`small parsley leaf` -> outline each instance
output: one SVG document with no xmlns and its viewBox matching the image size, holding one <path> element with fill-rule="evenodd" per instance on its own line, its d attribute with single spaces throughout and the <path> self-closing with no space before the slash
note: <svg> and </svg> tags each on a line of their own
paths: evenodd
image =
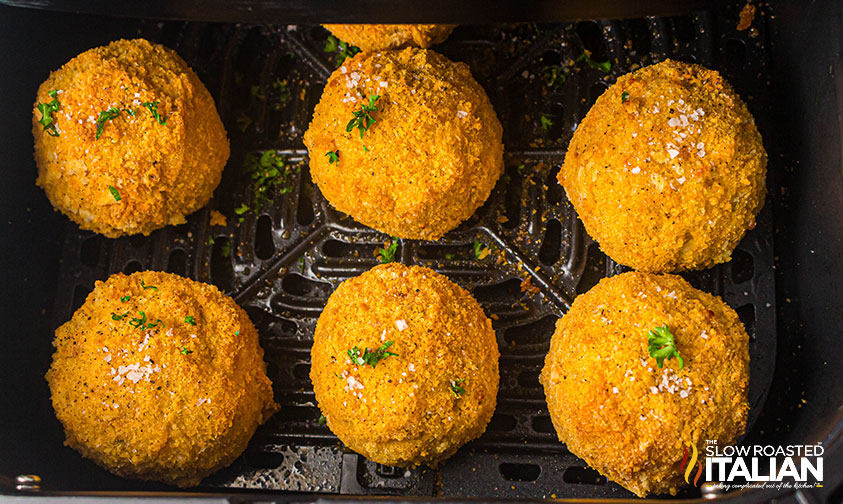
<svg viewBox="0 0 843 504">
<path fill-rule="evenodd" d="M 352 363 L 358 365 L 370 365 L 374 368 L 376 367 L 377 363 L 391 356 L 397 356 L 399 354 L 386 350 L 394 344 L 394 341 L 387 341 L 377 349 L 373 350 L 366 348 L 362 351 L 356 346 L 346 352 Z"/>
<path fill-rule="evenodd" d="M 130 296 L 128 295 L 127 295 L 120 298 L 120 301 L 125 303 L 126 302 L 130 300 Z"/>
<path fill-rule="evenodd" d="M 144 290 L 149 289 L 153 289 L 157 291 L 158 290 L 157 286 L 146 286 L 144 280 L 141 280 L 141 286 Z"/>
<path fill-rule="evenodd" d="M 130 320 L 129 324 L 133 327 L 143 330 L 145 325 L 147 321 L 147 316 L 145 312 L 139 310 L 140 317 L 134 318 Z"/>
<path fill-rule="evenodd" d="M 119 202 L 122 199 L 120 194 L 118 190 L 114 187 L 110 185 L 109 184 L 108 188 L 111 194 L 115 201 Z"/>
<path fill-rule="evenodd" d="M 386 264 L 395 261 L 395 254 L 397 250 L 398 244 L 398 238 L 392 238 L 391 243 L 387 246 L 381 248 L 377 248 L 375 252 L 379 260 L 382 264 Z"/>
<path fill-rule="evenodd" d="M 187 355 L 193 353 L 193 351 L 188 349 L 185 347 L 183 347 L 180 352 L 183 355 Z"/>
<path fill-rule="evenodd" d="M 161 125 L 165 125 L 167 120 L 168 116 L 161 116 L 158 110 L 158 106 L 159 102 L 155 101 L 153 102 L 145 102 L 141 104 L 141 105 L 149 110 L 155 120 Z"/>
<path fill-rule="evenodd" d="M 37 108 L 41 114 L 41 118 L 38 122 L 42 125 L 44 131 L 45 131 L 51 136 L 58 137 L 59 135 L 55 125 L 55 121 L 52 115 L 53 113 L 58 111 L 60 104 L 57 98 L 57 90 L 52 90 L 47 93 L 53 99 L 49 102 L 45 103 L 41 102 L 37 104 Z"/>
<path fill-rule="evenodd" d="M 328 156 L 329 164 L 331 164 L 338 163 L 339 157 L 338 150 L 334 151 L 330 151 L 326 153 L 327 158 Z"/>
<path fill-rule="evenodd" d="M 550 114 L 542 114 L 540 117 L 540 121 L 542 129 L 543 129 L 547 132 L 548 128 L 554 124 L 552 119 L 550 118 L 554 117 Z"/>
<path fill-rule="evenodd" d="M 327 421 L 327 419 L 325 415 L 323 414 L 321 414 L 318 420 L 318 424 L 321 425 L 325 425 Z"/>
<path fill-rule="evenodd" d="M 589 67 L 600 71 L 608 74 L 611 70 L 611 61 L 597 62 L 592 59 L 590 51 L 584 50 L 577 59 L 577 62 L 581 61 L 585 61 Z"/>
<path fill-rule="evenodd" d="M 676 357 L 680 364 L 680 369 L 684 368 L 684 360 L 679 354 L 678 350 L 675 345 L 674 335 L 670 331 L 666 323 L 649 331 L 648 336 L 648 349 L 650 356 L 655 358 L 659 368 L 663 368 L 663 360 Z"/>
<path fill-rule="evenodd" d="M 195 326 L 196 324 L 194 317 L 195 316 L 187 316 L 185 319 L 185 323 Z"/>
<path fill-rule="evenodd" d="M 623 91 L 621 95 L 621 99 L 622 103 L 625 103 L 629 98 L 629 94 L 627 91 Z"/>
<path fill-rule="evenodd" d="M 375 94 L 368 97 L 368 105 L 364 103 L 361 106 L 361 110 L 357 111 L 353 111 L 353 117 L 348 123 L 345 131 L 350 132 L 355 128 L 357 128 L 362 140 L 364 133 L 377 121 L 371 116 L 370 112 L 374 112 L 378 110 L 376 103 L 380 96 Z"/>
<path fill-rule="evenodd" d="M 478 240 L 475 239 L 473 249 L 474 247 L 475 260 L 482 260 L 486 258 L 491 252 L 490 248 L 486 246 Z"/>
<path fill-rule="evenodd" d="M 96 121 L 96 139 L 99 139 L 103 131 L 106 122 L 118 117 L 119 117 L 120 113 L 120 109 L 113 107 L 109 109 L 100 112 Z"/>
<path fill-rule="evenodd" d="M 451 380 L 450 387 L 451 390 L 454 394 L 456 398 L 459 398 L 461 395 L 466 393 L 466 390 L 459 384 L 465 382 L 465 379 L 459 379 L 457 380 Z"/>
<path fill-rule="evenodd" d="M 351 57 L 360 52 L 361 50 L 357 47 L 340 40 L 332 35 L 327 38 L 324 48 L 324 52 L 331 53 L 336 52 L 335 61 L 337 68 L 341 66 L 347 58 Z"/>
</svg>

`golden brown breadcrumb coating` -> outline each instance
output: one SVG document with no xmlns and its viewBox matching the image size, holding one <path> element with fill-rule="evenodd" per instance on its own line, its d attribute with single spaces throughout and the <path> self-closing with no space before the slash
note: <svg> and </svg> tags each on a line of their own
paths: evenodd
<svg viewBox="0 0 843 504">
<path fill-rule="evenodd" d="M 358 47 L 364 52 L 412 47 L 426 48 L 444 41 L 457 25 L 411 24 L 327 24 L 323 26 L 339 39 Z"/>
<path fill-rule="evenodd" d="M 558 321 L 540 380 L 544 387 L 551 418 L 561 441 L 567 444 L 568 449 L 602 474 L 643 498 L 647 494 L 675 493 L 684 483 L 680 468 L 684 447 L 695 445 L 701 453 L 707 440 L 717 440 L 722 444 L 732 444 L 745 430 L 749 406 L 747 396 L 749 369 L 748 336 L 736 313 L 719 298 L 695 289 L 679 276 L 630 272 L 601 280 L 599 284 L 575 300 L 570 310 Z M 682 368 L 677 358 L 665 360 L 661 369 L 648 350 L 648 331 L 666 323 L 675 338 L 675 345 L 684 362 Z"/>
<path fill-rule="evenodd" d="M 230 152 L 227 137 L 211 96 L 195 74 L 173 50 L 141 39 L 117 41 L 82 53 L 51 74 L 38 90 L 32 119 L 38 177 L 36 183 L 44 189 L 51 203 L 83 229 L 95 231 L 111 238 L 139 233 L 146 234 L 165 225 L 185 223 L 185 216 L 206 205 L 218 183 Z M 43 117 L 36 104 L 51 102 L 49 92 L 55 90 L 60 106 L 53 114 L 58 136 L 51 136 L 38 122 Z M 110 110 L 120 115 L 102 123 L 100 139 L 96 138 L 100 113 Z M 154 116 L 152 103 L 156 104 L 161 123 Z"/>
<path fill-rule="evenodd" d="M 256 330 L 243 309 L 213 286 L 166 273 L 146 271 L 127 276 L 119 273 L 99 282 L 72 319 L 56 330 L 53 362 L 46 375 L 56 415 L 65 428 L 66 444 L 117 475 L 187 486 L 198 484 L 202 478 L 231 463 L 245 448 L 255 429 L 277 410 Z"/>
<path fill-rule="evenodd" d="M 331 75 L 303 140 L 309 151 L 311 175 L 323 194 L 334 207 L 366 225 L 400 238 L 436 240 L 467 218 L 486 200 L 503 170 L 502 128 L 484 91 L 471 76 L 467 65 L 453 62 L 431 51 L 420 49 L 359 54 L 349 59 Z M 347 131 L 349 122 L 374 95 L 379 96 L 370 115 L 375 121 L 361 137 L 357 128 Z M 339 157 L 334 163 L 327 152 L 335 152 Z"/>
<path fill-rule="evenodd" d="M 578 127 L 570 144 L 559 178 L 589 234 L 598 241 L 603 251 L 617 262 L 642 271 L 663 272 L 701 269 L 730 260 L 732 252 L 747 230 L 755 227 L 755 217 L 764 204 L 767 156 L 753 118 L 740 98 L 717 72 L 695 65 L 668 60 L 623 76 L 599 98 Z"/>
<path fill-rule="evenodd" d="M 495 409 L 499 378 L 498 361 L 499 353 L 491 322 L 471 295 L 445 277 L 427 268 L 392 263 L 378 266 L 360 276 L 344 281 L 330 297 L 318 321 L 312 349 L 311 378 L 318 403 L 331 430 L 350 448 L 376 462 L 392 466 L 404 466 L 424 463 L 433 465 L 451 456 L 459 447 L 483 433 Z M 391 341 L 386 350 L 399 355 L 385 357 L 373 366 L 352 362 L 348 352 L 353 349 L 374 351 Z"/>
</svg>

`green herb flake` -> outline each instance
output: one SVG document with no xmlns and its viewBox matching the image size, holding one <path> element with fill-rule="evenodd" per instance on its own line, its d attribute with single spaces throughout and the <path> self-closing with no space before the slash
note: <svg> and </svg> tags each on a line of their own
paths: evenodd
<svg viewBox="0 0 843 504">
<path fill-rule="evenodd" d="M 300 167 L 296 165 L 291 166 L 284 162 L 283 157 L 273 150 L 264 151 L 260 156 L 251 153 L 247 154 L 244 163 L 244 172 L 250 178 L 249 190 L 253 199 L 252 205 L 248 206 L 244 203 L 234 211 L 240 216 L 251 210 L 257 211 L 267 203 L 274 201 L 276 189 L 281 195 L 291 192 L 293 188 L 293 174 L 300 173 Z"/>
<path fill-rule="evenodd" d="M 621 94 L 621 99 L 622 103 L 623 103 L 627 102 L 629 98 L 629 94 L 627 91 L 623 91 Z"/>
<path fill-rule="evenodd" d="M 193 353 L 193 351 L 188 349 L 185 347 L 183 347 L 180 352 L 183 355 L 187 355 Z"/>
<path fill-rule="evenodd" d="M 122 199 L 120 194 L 118 190 L 114 187 L 110 185 L 109 184 L 108 188 L 111 194 L 115 201 L 119 202 Z"/>
<path fill-rule="evenodd" d="M 491 253 L 491 249 L 479 241 L 475 239 L 473 247 L 476 260 L 482 260 L 486 258 Z"/>
<path fill-rule="evenodd" d="M 548 130 L 548 128 L 554 124 L 552 119 L 550 118 L 554 117 L 550 114 L 542 114 L 540 117 L 540 121 L 542 129 L 546 131 Z"/>
<path fill-rule="evenodd" d="M 446 260 L 452 260 L 455 258 L 455 254 L 451 253 L 446 253 L 445 252 L 444 257 Z"/>
<path fill-rule="evenodd" d="M 370 365 L 374 368 L 376 367 L 377 363 L 391 356 L 398 356 L 398 354 L 386 350 L 393 345 L 395 341 L 387 341 L 378 348 L 374 350 L 366 348 L 361 352 L 359 348 L 356 346 L 346 352 L 352 363 L 358 365 Z"/>
<path fill-rule="evenodd" d="M 120 301 L 126 303 L 124 302 L 128 302 L 130 300 L 130 296 L 128 295 L 127 295 L 120 298 Z"/>
<path fill-rule="evenodd" d="M 590 51 L 584 50 L 577 59 L 577 62 L 581 61 L 585 61 L 590 68 L 595 69 L 608 74 L 611 70 L 611 61 L 597 62 L 592 59 Z"/>
<path fill-rule="evenodd" d="M 301 272 L 304 273 L 305 271 L 305 261 L 303 257 L 298 259 L 298 264 Z"/>
<path fill-rule="evenodd" d="M 157 286 L 146 286 L 144 280 L 141 280 L 141 286 L 144 290 L 149 289 L 153 289 L 157 291 L 158 290 Z"/>
<path fill-rule="evenodd" d="M 460 398 L 461 395 L 466 394 L 466 391 L 460 384 L 465 382 L 465 379 L 460 379 L 456 380 L 451 380 L 450 385 L 450 389 L 456 398 Z"/>
<path fill-rule="evenodd" d="M 161 125 L 165 125 L 168 118 L 168 116 L 161 116 L 158 110 L 158 106 L 159 102 L 155 101 L 153 102 L 145 102 L 141 104 L 141 105 L 149 110 L 155 120 Z"/>
<path fill-rule="evenodd" d="M 554 90 L 558 90 L 565 82 L 567 78 L 567 73 L 561 65 L 546 65 L 542 70 L 541 74 L 543 79 L 548 87 Z"/>
<path fill-rule="evenodd" d="M 233 211 L 238 215 L 242 215 L 250 210 L 249 206 L 244 203 L 240 203 L 242 204 Z"/>
<path fill-rule="evenodd" d="M 272 86 L 277 102 L 273 107 L 275 110 L 279 110 L 288 103 L 292 96 L 287 80 L 276 79 L 273 83 Z"/>
<path fill-rule="evenodd" d="M 160 325 L 163 328 L 165 328 L 164 322 L 159 319 L 157 319 L 155 323 L 149 323 L 147 324 L 147 328 L 151 329 L 156 327 Z"/>
<path fill-rule="evenodd" d="M 329 164 L 333 164 L 338 163 L 339 157 L 338 150 L 334 151 L 330 151 L 326 153 L 327 158 L 328 156 Z"/>
<path fill-rule="evenodd" d="M 196 324 L 194 317 L 195 316 L 187 316 L 184 321 L 185 321 L 185 323 L 195 326 Z"/>
<path fill-rule="evenodd" d="M 139 310 L 140 317 L 132 318 L 129 323 L 131 326 L 143 330 L 147 321 L 147 316 L 145 312 Z"/>
<path fill-rule="evenodd" d="M 648 349 L 650 356 L 655 358 L 659 368 L 663 368 L 663 363 L 665 359 L 677 358 L 680 364 L 680 369 L 684 368 L 684 360 L 679 354 L 678 350 L 675 345 L 674 335 L 670 331 L 666 323 L 649 331 L 648 336 Z"/>
<path fill-rule="evenodd" d="M 46 131 L 51 136 L 56 137 L 60 136 L 56 128 L 55 121 L 52 114 L 58 111 L 60 104 L 59 100 L 57 98 L 58 90 L 52 90 L 47 93 L 53 99 L 48 103 L 39 102 L 36 106 L 41 115 L 41 119 L 38 121 L 43 127 L 42 131 Z"/>
<path fill-rule="evenodd" d="M 378 248 L 375 250 L 376 256 L 377 254 L 379 260 L 382 264 L 386 264 L 395 261 L 395 253 L 396 253 L 399 241 L 398 238 L 393 237 L 389 245 L 384 247 Z"/>
<path fill-rule="evenodd" d="M 111 315 L 112 320 L 116 321 L 120 321 L 121 320 L 129 314 L 129 312 L 123 313 L 125 314 L 120 315 L 113 313 Z"/>
<path fill-rule="evenodd" d="M 361 110 L 357 111 L 353 111 L 353 118 L 347 123 L 346 130 L 347 132 L 351 132 L 354 128 L 357 128 L 360 134 L 362 140 L 364 133 L 377 121 L 371 116 L 370 112 L 374 112 L 378 110 L 376 104 L 377 101 L 380 97 L 380 95 L 370 95 L 368 99 L 368 105 L 364 103 L 361 106 Z"/>
<path fill-rule="evenodd" d="M 115 107 L 111 108 L 100 112 L 96 121 L 96 139 L 99 139 L 103 131 L 106 122 L 119 117 L 121 110 Z"/>
<path fill-rule="evenodd" d="M 357 47 L 340 40 L 331 34 L 326 41 L 324 48 L 324 52 L 329 53 L 337 53 L 335 57 L 336 68 L 341 66 L 347 58 L 351 57 L 360 52 L 361 50 Z"/>
<path fill-rule="evenodd" d="M 324 425 L 327 423 L 327 419 L 325 415 L 323 414 L 319 416 L 318 423 L 320 425 Z"/>
</svg>

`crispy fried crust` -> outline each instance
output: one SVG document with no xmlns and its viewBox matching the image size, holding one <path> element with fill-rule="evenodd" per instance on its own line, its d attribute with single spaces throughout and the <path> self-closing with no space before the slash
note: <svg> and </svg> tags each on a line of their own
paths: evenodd
<svg viewBox="0 0 843 504">
<path fill-rule="evenodd" d="M 56 415 L 65 428 L 66 444 L 115 474 L 126 477 L 160 481 L 181 486 L 196 485 L 204 477 L 231 463 L 245 448 L 255 429 L 277 410 L 257 334 L 245 311 L 213 286 L 165 273 L 142 272 L 131 275 L 116 274 L 97 285 L 73 318 L 55 331 L 53 363 L 46 375 Z M 147 316 L 144 328 L 134 327 L 142 312 Z M 194 326 L 186 318 L 193 317 Z"/>
<path fill-rule="evenodd" d="M 748 409 L 747 391 L 749 376 L 748 336 L 736 313 L 718 298 L 695 289 L 679 276 L 630 272 L 605 279 L 585 294 L 577 297 L 568 313 L 558 321 L 541 376 L 552 420 L 560 439 L 573 452 L 602 474 L 643 498 L 647 494 L 675 493 L 684 482 L 680 469 L 684 446 L 695 445 L 702 454 L 707 439 L 718 440 L 721 445 L 733 443 L 745 431 Z M 676 346 L 685 364 L 681 370 L 677 359 L 665 360 L 661 370 L 649 353 L 647 332 L 666 323 L 675 337 Z"/>
<path fill-rule="evenodd" d="M 767 156 L 753 118 L 730 86 L 717 72 L 695 65 L 668 60 L 623 76 L 598 99 L 576 130 L 558 177 L 589 233 L 599 242 L 602 250 L 619 263 L 644 271 L 663 272 L 701 269 L 730 260 L 732 252 L 747 230 L 755 227 L 755 217 L 764 204 Z"/>
<path fill-rule="evenodd" d="M 361 54 L 349 59 L 330 77 L 304 139 L 310 155 L 310 173 L 323 194 L 334 207 L 366 225 L 401 238 L 436 240 L 467 218 L 485 201 L 503 171 L 502 128 L 484 91 L 471 76 L 466 64 L 452 62 L 434 52 L 421 49 Z M 370 95 L 380 95 L 376 103 L 378 110 L 370 114 L 376 121 L 361 138 L 357 129 L 347 132 L 347 125 Z M 330 151 L 338 152 L 339 160 L 332 164 L 326 154 Z"/>
<path fill-rule="evenodd" d="M 318 403 L 332 431 L 350 448 L 379 463 L 394 466 L 404 466 L 424 463 L 434 465 L 452 455 L 459 447 L 483 433 L 495 409 L 499 378 L 498 362 L 499 354 L 491 322 L 471 295 L 445 277 L 429 269 L 393 263 L 376 267 L 360 276 L 345 281 L 330 297 L 317 325 L 312 352 L 311 378 Z M 395 341 L 387 350 L 399 354 L 384 359 L 374 366 L 352 364 L 346 352 L 354 347 L 376 349 L 387 341 Z M 455 383 L 466 391 L 458 397 L 450 388 Z"/>
<path fill-rule="evenodd" d="M 365 52 L 381 50 L 400 49 L 411 47 L 427 48 L 433 45 L 441 43 L 447 38 L 457 25 L 407 24 L 327 24 L 323 26 L 339 39 L 358 47 Z"/>
<path fill-rule="evenodd" d="M 142 39 L 118 41 L 84 52 L 50 75 L 38 90 L 32 119 L 38 177 L 36 183 L 43 188 L 54 207 L 64 213 L 81 227 L 111 237 L 150 232 L 165 225 L 185 223 L 185 216 L 206 205 L 218 183 L 230 152 L 227 136 L 210 94 L 194 73 L 174 51 Z M 50 90 L 57 90 L 60 107 L 54 115 L 59 136 L 54 138 L 42 130 L 37 104 L 51 102 Z M 100 138 L 96 140 L 97 122 L 100 113 L 113 107 L 132 110 L 135 116 L 121 110 L 120 116 L 105 123 Z M 166 123 L 161 125 L 141 103 L 158 102 L 158 111 Z M 120 202 L 112 195 L 109 186 L 119 191 Z"/>
</svg>

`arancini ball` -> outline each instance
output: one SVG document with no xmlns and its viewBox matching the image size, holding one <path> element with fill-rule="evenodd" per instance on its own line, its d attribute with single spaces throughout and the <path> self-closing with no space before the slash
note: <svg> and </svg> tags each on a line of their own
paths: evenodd
<svg viewBox="0 0 843 504">
<path fill-rule="evenodd" d="M 732 252 L 747 230 L 754 228 L 756 216 L 764 204 L 767 156 L 753 118 L 740 98 L 718 72 L 696 65 L 667 60 L 623 76 L 599 97 L 575 132 L 558 177 L 589 234 L 598 241 L 602 250 L 618 263 L 643 271 L 666 272 L 702 269 L 730 260 Z"/>
<path fill-rule="evenodd" d="M 83 228 L 112 238 L 140 233 L 145 235 L 163 226 L 185 223 L 185 216 L 206 205 L 220 181 L 222 172 L 229 155 L 228 139 L 211 95 L 186 63 L 172 49 L 140 39 L 116 41 L 84 52 L 50 75 L 38 90 L 32 119 L 38 177 L 36 183 L 44 189 L 52 205 Z"/>
<path fill-rule="evenodd" d="M 716 297 L 696 289 L 679 276 L 630 272 L 604 279 L 586 293 L 577 297 L 568 312 L 558 321 L 540 378 L 546 395 L 550 415 L 560 441 L 597 471 L 638 495 L 675 493 L 685 483 L 679 468 L 686 448 L 690 454 L 693 445 L 702 453 L 707 440 L 716 440 L 722 445 L 734 443 L 745 431 L 748 412 L 749 338 L 736 312 Z"/>
<path fill-rule="evenodd" d="M 391 466 L 434 465 L 453 455 L 459 447 L 483 433 L 495 410 L 499 379 L 499 352 L 491 322 L 471 295 L 445 277 L 427 268 L 389 263 L 343 282 L 330 297 L 317 323 L 311 355 L 311 377 L 317 401 L 330 429 L 351 449 L 376 462 Z"/>
<path fill-rule="evenodd" d="M 184 486 L 196 485 L 206 476 L 230 464 L 245 449 L 256 428 L 277 410 L 256 330 L 244 310 L 215 287 L 171 274 L 147 271 L 130 275 L 116 274 L 99 283 L 70 320 L 55 331 L 53 362 L 47 374 L 54 410 L 66 433 L 66 444 L 116 475 Z"/>
<path fill-rule="evenodd" d="M 304 138 L 309 154 L 311 176 L 331 205 L 363 224 L 400 238 L 436 240 L 468 218 L 484 203 L 503 171 L 502 127 L 483 88 L 472 77 L 466 64 L 453 62 L 434 52 L 422 49 L 361 53 L 348 59 L 330 77 Z"/>
<path fill-rule="evenodd" d="M 366 52 L 379 50 L 402 49 L 409 47 L 415 47 L 426 48 L 444 41 L 457 25 L 413 24 L 327 24 L 323 26 L 339 39 L 357 47 Z"/>
</svg>

